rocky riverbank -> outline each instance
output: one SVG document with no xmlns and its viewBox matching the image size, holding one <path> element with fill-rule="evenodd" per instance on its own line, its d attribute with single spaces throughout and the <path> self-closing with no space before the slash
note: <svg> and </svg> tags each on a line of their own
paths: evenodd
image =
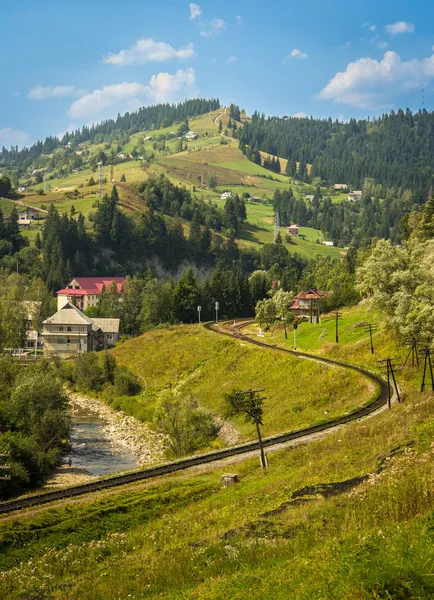
<svg viewBox="0 0 434 600">
<path fill-rule="evenodd" d="M 123 446 L 129 450 L 136 458 L 138 466 L 143 466 L 164 461 L 164 453 L 166 446 L 166 437 L 163 435 L 152 430 L 148 425 L 137 420 L 133 417 L 116 411 L 107 406 L 104 402 L 82 395 L 70 392 L 69 394 L 71 412 L 83 409 L 93 412 L 104 422 L 102 429 L 106 437 L 114 443 Z"/>
</svg>

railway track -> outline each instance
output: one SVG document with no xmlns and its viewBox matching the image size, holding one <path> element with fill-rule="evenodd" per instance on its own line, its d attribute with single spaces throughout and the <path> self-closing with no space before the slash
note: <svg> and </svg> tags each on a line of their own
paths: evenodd
<svg viewBox="0 0 434 600">
<path fill-rule="evenodd" d="M 230 457 L 247 453 L 259 449 L 259 443 L 254 441 L 242 444 L 192 457 L 169 462 L 153 467 L 134 472 L 103 479 L 72 487 L 0 503 L 0 513 L 6 513 L 77 496 L 144 480 L 183 470 L 195 466 L 208 464 Z M 263 445 L 267 447 L 293 440 L 331 429 L 337 426 L 349 423 L 372 414 L 386 404 L 388 392 L 387 385 L 380 377 L 364 368 L 339 362 L 334 360 L 305 353 L 286 349 L 270 345 L 243 335 L 242 329 L 253 321 L 247 320 L 225 330 L 215 328 L 214 324 L 210 323 L 205 324 L 206 328 L 219 334 L 237 338 L 265 349 L 289 354 L 304 359 L 312 360 L 329 365 L 350 369 L 367 377 L 379 387 L 379 391 L 375 399 L 367 405 L 341 417 L 309 427 L 268 437 L 263 440 Z"/>
</svg>

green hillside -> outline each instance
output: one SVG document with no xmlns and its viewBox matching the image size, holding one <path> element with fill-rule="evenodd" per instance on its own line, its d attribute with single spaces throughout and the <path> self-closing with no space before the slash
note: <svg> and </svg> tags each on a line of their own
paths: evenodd
<svg viewBox="0 0 434 600">
<path fill-rule="evenodd" d="M 145 419 L 151 420 L 158 393 L 164 389 L 176 387 L 180 391 L 193 394 L 201 404 L 219 416 L 224 413 L 223 395 L 233 389 L 265 388 L 267 395 L 267 407 L 264 419 L 264 433 L 267 435 L 327 420 L 368 402 L 373 393 L 371 386 L 365 379 L 350 371 L 329 367 L 287 356 L 278 355 L 235 340 L 224 338 L 197 325 L 175 327 L 150 332 L 126 342 L 111 351 L 121 364 L 126 364 L 135 374 L 145 378 L 147 393 L 138 397 L 133 405 L 129 404 L 126 408 Z M 254 426 L 238 419 L 233 422 L 245 437 L 255 436 Z"/>
<path fill-rule="evenodd" d="M 184 141 L 182 152 L 178 147 L 177 125 L 144 131 L 125 136 L 125 143 L 114 142 L 98 143 L 83 142 L 73 148 L 82 166 L 60 176 L 48 166 L 44 171 L 44 181 L 37 183 L 33 182 L 29 190 L 21 195 L 21 200 L 35 206 L 48 207 L 52 202 L 60 212 L 69 212 L 71 207 L 89 217 L 99 199 L 97 157 L 102 151 L 110 164 L 105 165 L 103 193 L 109 192 L 113 184 L 118 188 L 121 208 L 128 213 L 146 210 L 136 191 L 135 184 L 155 175 L 166 175 L 175 185 L 188 187 L 196 197 L 223 207 L 224 203 L 220 198 L 223 191 L 230 191 L 234 194 L 247 194 L 261 198 L 262 202 L 257 204 L 249 203 L 247 207 L 247 220 L 239 234 L 239 244 L 258 247 L 273 240 L 273 212 L 271 202 L 275 190 L 286 190 L 292 182 L 295 197 L 304 199 L 305 195 L 314 191 L 314 187 L 300 183 L 296 185 L 287 177 L 272 172 L 248 160 L 240 151 L 236 140 L 219 132 L 219 121 L 226 127 L 229 120 L 228 109 L 223 108 L 189 120 L 189 128 L 200 136 L 196 140 Z M 326 247 L 315 242 L 322 239 L 322 232 L 306 229 L 306 238 L 293 240 L 292 244 L 285 243 L 290 252 L 296 252 L 307 258 L 312 258 L 317 254 L 328 256 L 340 256 L 339 249 Z M 212 174 L 217 179 L 217 187 L 214 192 L 204 185 Z M 144 156 L 146 160 L 132 159 L 131 155 Z M 25 185 L 28 178 L 23 176 L 20 183 Z M 91 186 L 91 177 L 96 183 Z M 55 149 L 54 156 L 61 150 Z M 283 239 L 286 233 L 282 230 Z"/>
</svg>

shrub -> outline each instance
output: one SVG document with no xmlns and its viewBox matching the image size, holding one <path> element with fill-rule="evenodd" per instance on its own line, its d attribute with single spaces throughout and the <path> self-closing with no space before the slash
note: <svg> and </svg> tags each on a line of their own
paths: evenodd
<svg viewBox="0 0 434 600">
<path fill-rule="evenodd" d="M 139 393 L 141 389 L 140 385 L 136 377 L 129 371 L 127 367 L 121 366 L 122 367 L 117 367 L 114 373 L 114 386 L 116 394 L 120 396 L 133 396 Z"/>
<path fill-rule="evenodd" d="M 98 356 L 93 352 L 81 354 L 76 360 L 75 367 L 75 383 L 82 391 L 99 391 L 103 380 L 103 374 L 99 363 Z"/>
<path fill-rule="evenodd" d="M 211 443 L 217 436 L 219 428 L 214 422 L 211 413 L 205 410 L 199 406 L 197 400 L 190 395 L 184 396 L 172 391 L 164 391 L 160 397 L 155 414 L 155 424 L 160 431 L 168 436 L 170 451 L 175 457 L 185 455 Z"/>
</svg>

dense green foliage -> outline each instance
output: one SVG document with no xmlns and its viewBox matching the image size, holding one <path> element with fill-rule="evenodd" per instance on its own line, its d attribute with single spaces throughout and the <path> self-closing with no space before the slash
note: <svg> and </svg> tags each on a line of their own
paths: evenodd
<svg viewBox="0 0 434 600">
<path fill-rule="evenodd" d="M 0 453 L 9 453 L 7 461 L 10 466 L 11 480 L 0 481 L 0 496 L 4 498 L 38 486 L 58 463 L 67 446 L 70 430 L 69 417 L 67 411 L 67 399 L 63 391 L 61 381 L 57 378 L 55 367 L 44 362 L 24 369 L 12 359 L 6 356 L 0 356 L 0 447 Z"/>
<path fill-rule="evenodd" d="M 297 161 L 303 165 L 312 164 L 311 177 L 319 177 L 330 184 L 344 183 L 359 190 L 365 178 L 372 178 L 378 183 L 411 190 L 417 203 L 424 202 L 432 182 L 432 173 L 434 150 L 434 113 L 429 113 L 425 109 L 414 114 L 409 109 L 393 112 L 371 120 L 350 120 L 347 124 L 330 119 L 267 118 L 254 112 L 251 124 L 246 124 L 239 133 L 240 147 L 247 154 L 253 151 L 256 156 L 258 149 L 267 153 L 289 159 L 291 165 Z"/>
<path fill-rule="evenodd" d="M 51 154 L 57 147 L 70 145 L 74 146 L 87 141 L 94 143 L 111 140 L 116 140 L 128 134 L 132 134 L 137 132 L 168 127 L 175 123 L 184 121 L 188 118 L 206 113 L 215 110 L 221 106 L 218 100 L 192 99 L 179 104 L 163 104 L 140 108 L 137 112 L 127 113 L 123 116 L 118 115 L 117 119 L 110 119 L 96 125 L 85 126 L 80 130 L 71 133 L 67 132 L 61 140 L 56 137 L 47 137 L 43 142 L 39 141 L 29 148 L 18 149 L 18 147 L 13 147 L 9 150 L 3 147 L 0 153 L 0 165 L 10 168 L 25 169 L 41 154 Z"/>
</svg>

